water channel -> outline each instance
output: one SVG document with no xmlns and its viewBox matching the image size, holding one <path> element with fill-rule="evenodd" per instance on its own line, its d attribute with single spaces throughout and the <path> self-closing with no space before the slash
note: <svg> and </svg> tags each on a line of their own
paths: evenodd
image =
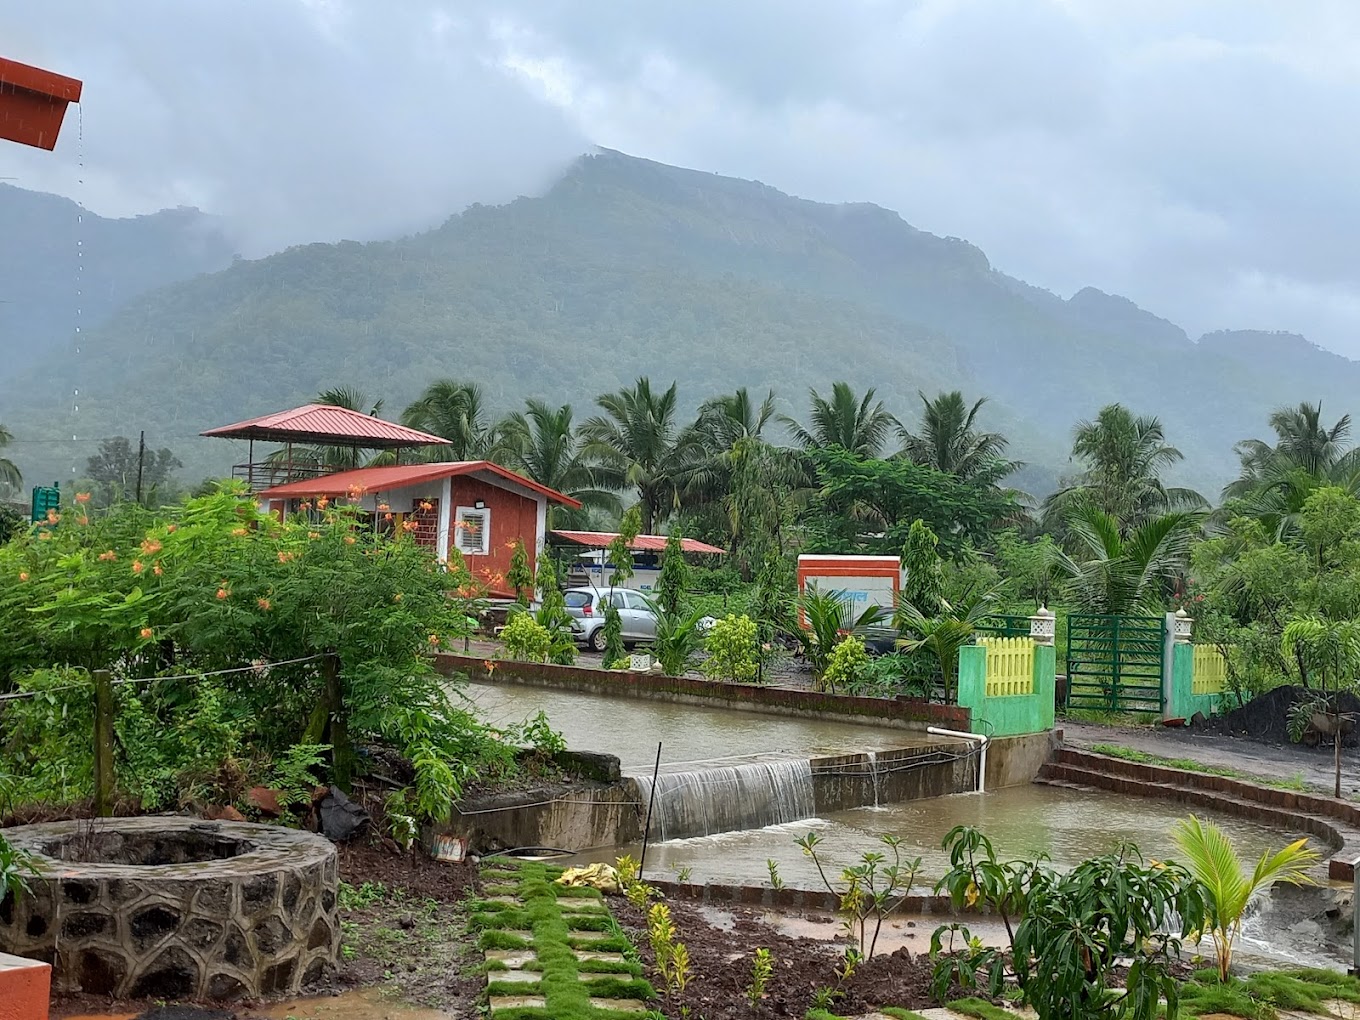
<svg viewBox="0 0 1360 1020">
<path fill-rule="evenodd" d="M 901 837 L 903 858 L 922 857 L 918 892 L 933 884 L 949 867 L 940 841 L 955 825 L 976 825 L 991 838 L 1001 859 L 1033 859 L 1042 854 L 1063 871 L 1129 840 L 1149 859 L 1175 857 L 1172 827 L 1191 810 L 1173 801 L 1031 784 L 995 790 L 835 811 L 816 818 L 806 784 L 808 758 L 827 754 L 883 751 L 932 741 L 926 734 L 887 727 L 541 689 L 525 685 L 472 683 L 463 688 L 484 716 L 498 725 L 519 723 L 542 709 L 572 749 L 601 751 L 620 756 L 625 774 L 637 779 L 645 803 L 659 740 L 662 745 L 658 806 L 647 854 L 647 871 L 654 877 L 715 884 L 766 885 L 770 880 L 768 860 L 776 862 L 781 881 L 790 888 L 822 889 L 816 869 L 794 840 L 816 830 L 826 872 L 833 875 L 868 851 L 882 851 L 881 834 Z M 1244 931 L 1244 949 L 1274 960 L 1334 966 L 1345 961 L 1347 952 L 1276 894 L 1264 899 Z M 1247 861 L 1299 837 L 1235 816 L 1198 812 L 1224 829 Z M 611 862 L 624 853 L 641 856 L 640 843 L 583 851 L 562 863 Z M 665 821 L 692 821 L 695 815 L 707 816 L 709 835 L 666 838 Z M 774 792 L 763 812 L 749 807 L 762 788 Z M 1330 849 L 1311 841 L 1326 856 Z"/>
</svg>

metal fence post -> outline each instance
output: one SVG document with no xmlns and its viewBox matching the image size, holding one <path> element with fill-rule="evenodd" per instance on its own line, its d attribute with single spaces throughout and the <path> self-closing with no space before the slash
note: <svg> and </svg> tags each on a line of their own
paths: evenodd
<svg viewBox="0 0 1360 1020">
<path fill-rule="evenodd" d="M 108 670 L 95 670 L 92 674 L 94 682 L 95 707 L 94 744 L 95 814 L 100 817 L 111 816 L 114 785 L 114 767 L 113 758 L 114 742 L 113 731 L 114 709 L 111 676 Z"/>
</svg>

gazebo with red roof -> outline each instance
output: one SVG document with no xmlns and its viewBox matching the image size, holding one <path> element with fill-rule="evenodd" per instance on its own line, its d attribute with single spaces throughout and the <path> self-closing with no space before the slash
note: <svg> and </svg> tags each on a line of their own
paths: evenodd
<svg viewBox="0 0 1360 1020">
<path fill-rule="evenodd" d="M 358 450 L 392 450 L 400 462 L 400 450 L 439 444 L 448 445 L 447 439 L 344 407 L 322 404 L 308 404 L 293 409 L 269 414 L 205 431 L 202 436 L 249 441 L 248 462 L 232 466 L 233 477 L 244 479 L 252 491 L 315 476 L 325 471 L 309 458 L 294 460 L 292 448 L 296 445 L 319 447 L 349 448 L 357 456 Z M 258 441 L 284 445 L 284 455 L 281 461 L 254 462 L 254 443 Z"/>
<path fill-rule="evenodd" d="M 326 501 L 346 500 L 372 514 L 376 527 L 412 530 L 417 541 L 432 547 L 441 563 L 457 548 L 475 577 L 485 583 L 493 596 L 514 597 L 506 580 L 514 545 L 523 541 L 532 571 L 546 539 L 547 506 L 551 503 L 579 509 L 579 501 L 486 460 L 369 467 L 298 480 L 266 489 L 257 495 L 275 513 L 304 509 Z"/>
</svg>

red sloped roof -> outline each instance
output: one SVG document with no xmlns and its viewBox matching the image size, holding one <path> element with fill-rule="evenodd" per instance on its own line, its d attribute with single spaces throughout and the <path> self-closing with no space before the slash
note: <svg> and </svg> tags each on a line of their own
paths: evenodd
<svg viewBox="0 0 1360 1020">
<path fill-rule="evenodd" d="M 555 530 L 549 533 L 553 536 L 594 549 L 604 549 L 614 540 L 618 538 L 618 533 L 611 533 Z M 638 535 L 629 547 L 635 551 L 664 551 L 668 536 L 652 535 Z M 681 550 L 686 553 L 725 554 L 725 550 L 694 539 L 681 538 Z"/>
<path fill-rule="evenodd" d="M 309 404 L 289 410 L 278 412 L 202 432 L 202 436 L 258 440 L 266 442 L 286 442 L 319 444 L 357 444 L 366 448 L 389 448 L 450 443 L 446 439 L 343 407 L 321 404 Z"/>
<path fill-rule="evenodd" d="M 81 101 L 82 83 L 75 79 L 16 61 L 0 58 L 0 138 L 48 150 L 54 150 L 68 104 Z"/>
<path fill-rule="evenodd" d="M 381 493 L 456 476 L 483 473 L 495 476 L 545 496 L 549 501 L 577 509 L 582 505 L 573 498 L 549 488 L 493 462 L 482 460 L 361 468 L 288 483 L 265 490 L 258 494 L 259 499 L 288 499 L 321 496 L 344 496 L 354 491 L 365 493 Z"/>
</svg>

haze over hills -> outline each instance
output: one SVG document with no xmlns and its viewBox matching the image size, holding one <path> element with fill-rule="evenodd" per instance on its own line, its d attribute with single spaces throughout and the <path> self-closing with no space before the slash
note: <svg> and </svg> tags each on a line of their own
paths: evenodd
<svg viewBox="0 0 1360 1020">
<path fill-rule="evenodd" d="M 393 241 L 301 246 L 255 261 L 237 261 L 209 243 L 194 261 L 182 248 L 203 227 L 195 213 L 179 211 L 138 219 L 182 227 L 145 236 L 120 262 L 148 270 L 110 293 L 103 322 L 87 330 L 81 356 L 69 357 L 70 301 L 62 292 L 62 270 L 38 253 L 26 271 L 47 282 L 29 285 L 47 316 L 30 315 L 22 334 L 3 327 L 0 351 L 6 357 L 38 335 L 68 340 L 31 365 L 9 360 L 0 380 L 0 418 L 15 434 L 14 458 L 29 479 L 68 476 L 95 445 L 56 440 L 148 432 L 148 443 L 173 447 L 190 481 L 243 458 L 226 443 L 191 438 L 204 428 L 303 402 L 326 385 L 357 385 L 394 415 L 433 377 L 480 380 L 500 411 L 530 396 L 571 403 L 583 418 L 597 395 L 646 374 L 663 383 L 677 379 L 685 406 L 740 385 L 777 390 L 788 413 L 803 415 L 808 386 L 825 391 L 836 378 L 877 389 L 892 411 L 912 423 L 919 407 L 916 390 L 956 389 L 993 399 L 986 424 L 1012 436 L 1012 455 L 1031 463 L 1018 484 L 1042 493 L 1066 467 L 1071 426 L 1112 400 L 1164 418 L 1170 441 L 1187 455 L 1177 479 L 1213 495 L 1235 472 L 1234 442 L 1266 432 L 1265 417 L 1278 404 L 1320 399 L 1329 420 L 1347 411 L 1360 380 L 1360 365 L 1287 334 L 1213 333 L 1193 343 L 1180 328 L 1125 300 L 1087 287 L 1067 300 L 1000 273 L 968 242 L 917 231 L 894 213 L 870 204 L 832 206 L 793 198 L 767 186 L 602 151 L 579 159 L 547 194 L 497 207 L 474 206 L 429 232 Z M 0 188 L 0 200 L 39 208 L 52 197 Z M 77 385 L 83 393 L 78 421 L 71 421 L 69 394 Z M 37 214 L 12 218 L 24 230 L 45 230 Z"/>
</svg>

